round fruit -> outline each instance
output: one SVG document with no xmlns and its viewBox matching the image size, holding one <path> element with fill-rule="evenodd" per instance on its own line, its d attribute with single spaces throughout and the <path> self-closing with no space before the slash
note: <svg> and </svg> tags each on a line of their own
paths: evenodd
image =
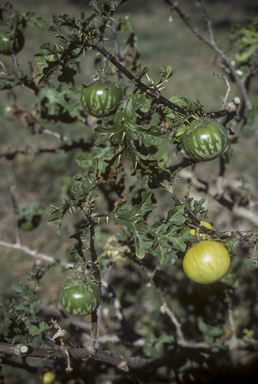
<svg viewBox="0 0 258 384">
<path fill-rule="evenodd" d="M 99 286 L 94 279 L 93 275 L 89 273 L 89 274 L 82 279 L 77 277 L 73 279 L 68 279 L 62 287 L 60 295 L 60 300 L 63 307 L 66 311 L 72 315 L 77 316 L 86 316 L 90 314 L 96 310 L 100 304 L 102 295 L 101 294 L 101 290 Z"/>
<path fill-rule="evenodd" d="M 41 379 L 43 383 L 44 384 L 50 384 L 55 380 L 56 376 L 54 372 L 48 371 L 50 372 L 47 372 L 43 375 Z"/>
<path fill-rule="evenodd" d="M 228 141 L 227 132 L 223 125 L 214 120 L 210 121 L 203 119 L 196 123 L 196 127 L 193 131 L 184 133 L 182 141 L 182 144 L 185 151 L 190 158 L 197 161 L 207 161 L 212 160 L 222 155 L 225 150 L 227 146 Z"/>
<path fill-rule="evenodd" d="M 10 55 L 14 52 L 15 53 L 17 53 L 21 51 L 24 45 L 24 38 L 23 33 L 19 30 L 18 30 L 13 34 L 11 34 L 10 31 L 5 31 L 1 34 L 0 39 L 0 53 L 1 53 L 5 55 Z"/>
<path fill-rule="evenodd" d="M 195 282 L 202 284 L 208 284 L 213 283 L 221 279 L 226 275 L 230 266 L 230 257 L 228 252 L 226 248 L 221 244 L 215 241 L 205 240 L 193 246 L 186 254 L 183 260 L 183 267 L 184 271 L 189 278 Z"/>
<path fill-rule="evenodd" d="M 209 223 L 205 221 L 201 221 L 203 220 L 199 221 L 206 227 L 212 230 L 214 229 L 212 225 Z M 203 239 L 208 236 L 204 233 L 200 233 L 199 237 L 202 239 Z M 191 229 L 190 232 L 191 235 L 195 236 L 196 231 L 195 229 Z"/>
<path fill-rule="evenodd" d="M 101 118 L 109 116 L 115 113 L 115 109 L 118 102 L 122 100 L 123 96 L 122 92 L 119 86 L 111 82 L 107 82 L 102 84 L 100 81 L 97 81 L 83 88 L 81 94 L 81 99 L 83 106 L 88 114 L 98 118 Z"/>
</svg>

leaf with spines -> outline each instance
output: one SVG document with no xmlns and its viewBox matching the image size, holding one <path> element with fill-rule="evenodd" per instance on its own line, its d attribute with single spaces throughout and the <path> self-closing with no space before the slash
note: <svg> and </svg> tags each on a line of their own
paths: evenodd
<svg viewBox="0 0 258 384">
<path fill-rule="evenodd" d="M 118 203 L 110 215 L 113 217 L 115 225 L 119 224 L 124 227 L 131 230 L 135 236 L 136 246 L 136 254 L 140 259 L 147 253 L 151 246 L 153 242 L 153 234 L 149 231 L 149 227 L 145 220 L 143 216 L 147 213 L 155 208 L 151 201 L 152 192 L 150 190 L 148 193 L 144 192 L 142 194 L 142 200 L 141 204 L 133 206 L 132 209 L 128 209 L 127 204 L 125 201 Z"/>
<path fill-rule="evenodd" d="M 47 216 L 52 216 L 50 215 L 58 213 L 58 216 L 56 216 L 48 221 L 48 224 L 51 225 L 56 225 L 57 229 L 57 233 L 60 237 L 61 233 L 61 227 L 63 218 L 65 215 L 69 210 L 72 205 L 71 202 L 70 202 L 66 200 L 63 204 L 57 204 L 59 205 L 54 204 L 50 204 L 50 209 L 47 214 Z"/>
</svg>

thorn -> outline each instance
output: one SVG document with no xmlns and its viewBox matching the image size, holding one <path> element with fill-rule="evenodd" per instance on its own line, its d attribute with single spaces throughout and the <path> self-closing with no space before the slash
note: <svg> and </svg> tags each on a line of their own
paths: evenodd
<svg viewBox="0 0 258 384">
<path fill-rule="evenodd" d="M 147 76 L 148 81 L 152 81 L 151 80 L 149 76 L 147 72 L 146 74 L 146 78 Z"/>
<path fill-rule="evenodd" d="M 121 145 L 125 137 L 126 133 L 127 132 L 123 132 L 121 143 Z"/>
</svg>

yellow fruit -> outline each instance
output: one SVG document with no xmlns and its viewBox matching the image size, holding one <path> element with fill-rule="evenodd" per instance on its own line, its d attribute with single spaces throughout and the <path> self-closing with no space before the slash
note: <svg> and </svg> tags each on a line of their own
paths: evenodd
<svg viewBox="0 0 258 384">
<path fill-rule="evenodd" d="M 212 225 L 209 223 L 205 221 L 201 221 L 203 220 L 199 221 L 206 227 L 212 230 L 214 229 Z M 205 239 L 203 238 L 207 237 L 207 235 L 203 233 L 200 233 L 199 237 L 201 238 L 199 239 Z M 196 232 L 196 230 L 195 229 L 191 229 L 190 232 L 191 235 L 195 236 Z"/>
<path fill-rule="evenodd" d="M 230 264 L 230 256 L 226 248 L 221 244 L 215 241 L 208 240 L 204 240 L 197 244 L 192 247 L 186 254 L 183 260 L 183 267 L 184 271 L 189 278 L 195 282 L 202 284 L 209 284 L 218 281 L 224 277 L 228 271 Z"/>
<path fill-rule="evenodd" d="M 44 373 L 41 380 L 42 380 L 43 384 L 52 384 L 56 377 L 55 373 L 50 371 L 45 373 Z"/>
</svg>

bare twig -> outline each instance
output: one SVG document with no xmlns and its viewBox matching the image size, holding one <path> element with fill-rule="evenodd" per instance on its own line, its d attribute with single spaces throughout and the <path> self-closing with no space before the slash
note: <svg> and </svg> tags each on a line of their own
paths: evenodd
<svg viewBox="0 0 258 384">
<path fill-rule="evenodd" d="M 14 158 L 16 156 L 21 154 L 23 155 L 27 155 L 32 156 L 44 153 L 58 153 L 62 151 L 62 149 L 60 148 L 56 148 L 50 149 L 46 148 L 42 148 L 42 149 L 35 150 L 31 149 L 23 150 L 8 150 L 4 152 L 0 153 L 0 158 L 5 158 L 10 160 Z"/>
<path fill-rule="evenodd" d="M 161 312 L 166 313 L 169 317 L 171 321 L 174 325 L 176 329 L 177 341 L 178 344 L 181 345 L 185 345 L 186 341 L 184 335 L 182 331 L 182 326 L 175 315 L 169 308 L 165 299 L 164 295 L 160 289 L 155 290 L 157 291 L 161 299 L 163 304 L 161 310 Z"/>
<path fill-rule="evenodd" d="M 255 213 L 244 207 L 239 206 L 228 196 L 224 192 L 218 193 L 218 190 L 212 186 L 196 177 L 192 172 L 184 169 L 180 171 L 180 178 L 186 180 L 192 184 L 199 191 L 201 191 L 212 197 L 213 199 L 217 201 L 222 205 L 227 208 L 232 212 L 233 216 L 241 218 L 249 221 L 256 227 L 258 227 L 258 217 Z M 239 232 L 239 234 L 243 234 L 243 232 Z"/>
<path fill-rule="evenodd" d="M 216 76 L 223 79 L 224 79 L 225 82 L 227 86 L 227 89 L 226 94 L 223 100 L 222 109 L 224 109 L 226 105 L 228 97 L 229 97 L 229 93 L 231 92 L 231 87 L 226 77 L 227 76 L 222 75 L 224 74 L 220 74 Z"/>
<path fill-rule="evenodd" d="M 58 324 L 56 320 L 51 319 L 50 323 L 52 323 L 54 327 L 57 331 L 53 336 L 51 339 L 52 341 L 57 338 L 60 338 L 61 345 L 65 345 L 64 344 L 61 338 L 66 335 L 66 330 L 61 329 L 61 328 Z"/>
<path fill-rule="evenodd" d="M 223 50 L 219 48 L 215 41 L 212 27 L 212 23 L 205 10 L 200 0 L 197 1 L 201 7 L 204 19 L 207 25 L 208 32 L 209 34 L 209 38 L 202 35 L 193 25 L 191 21 L 187 15 L 182 11 L 177 2 L 173 2 L 169 0 L 165 1 L 172 6 L 172 10 L 175 10 L 187 26 L 200 40 L 204 42 L 212 48 L 220 56 L 230 69 L 231 72 L 240 90 L 244 100 L 245 105 L 247 109 L 252 109 L 252 104 L 247 91 L 245 84 L 241 80 L 238 75 L 234 66 L 231 62 L 231 59 L 227 56 Z"/>
<path fill-rule="evenodd" d="M 15 199 L 13 191 L 15 187 L 12 187 L 11 190 L 11 197 L 13 208 L 14 223 L 14 227 L 15 231 L 16 239 L 17 244 L 21 244 L 20 230 L 19 228 L 18 219 L 17 217 L 18 213 L 16 199 Z"/>
<path fill-rule="evenodd" d="M 48 135 L 52 136 L 61 141 L 67 142 L 68 140 L 69 139 L 65 136 L 56 132 L 50 130 L 42 127 L 40 129 L 35 131 L 35 133 L 45 134 Z"/>
<path fill-rule="evenodd" d="M 21 244 L 15 243 L 10 243 L 0 240 L 0 246 L 2 246 L 20 251 L 21 251 L 37 259 L 41 259 L 46 261 L 50 263 L 54 263 L 58 262 L 58 264 L 66 268 L 70 268 L 74 266 L 74 264 L 65 262 L 66 261 L 57 260 L 53 257 L 36 251 L 29 248 Z"/>
<path fill-rule="evenodd" d="M 125 316 L 124 315 L 122 306 L 120 301 L 117 297 L 114 290 L 110 284 L 105 280 L 105 274 L 104 277 L 102 279 L 102 285 L 106 292 L 111 299 L 113 303 L 117 318 L 120 323 L 122 330 L 122 334 L 124 338 L 128 338 L 128 328 L 126 322 Z M 108 273 L 110 270 L 109 268 L 109 270 Z"/>
<path fill-rule="evenodd" d="M 71 367 L 70 362 L 69 349 L 67 347 L 63 346 L 62 347 L 66 355 L 67 359 L 67 365 L 66 372 L 68 372 L 68 373 L 72 371 L 73 369 Z"/>
<path fill-rule="evenodd" d="M 112 37 L 114 41 L 115 50 L 116 58 L 117 61 L 120 61 L 121 58 L 120 51 L 119 43 L 117 35 L 116 26 L 113 20 L 109 20 L 111 21 L 109 22 L 112 29 Z M 118 78 L 121 83 L 123 80 L 122 76 L 120 71 L 118 71 Z"/>
<path fill-rule="evenodd" d="M 231 335 L 229 343 L 230 348 L 232 349 L 236 347 L 238 340 L 237 342 L 236 329 L 235 322 L 234 320 L 232 306 L 232 301 L 233 300 L 229 299 L 228 306 L 228 318 L 231 329 Z"/>
<path fill-rule="evenodd" d="M 9 160 L 12 160 L 16 156 L 21 154 L 24 155 L 36 155 L 46 153 L 59 153 L 62 151 L 66 151 L 66 152 L 70 151 L 74 149 L 81 149 L 85 151 L 89 151 L 92 147 L 93 143 L 87 141 L 81 140 L 78 142 L 66 143 L 61 146 L 57 148 L 47 149 L 49 148 L 43 148 L 35 150 L 34 149 L 18 150 L 6 150 L 5 152 L 1 153 L 0 154 L 0 158 L 5 158 Z M 66 141 L 66 137 L 58 134 L 57 133 L 56 138 L 61 140 Z M 54 132 L 50 133 L 51 131 L 50 130 L 47 134 L 52 134 L 50 135 L 54 136 Z"/>
<path fill-rule="evenodd" d="M 97 340 L 98 328 L 98 319 L 97 310 L 95 310 L 91 315 L 91 333 L 90 331 L 91 338 L 89 347 L 88 347 L 91 352 L 91 353 L 95 353 L 95 345 Z"/>
<path fill-rule="evenodd" d="M 17 69 L 19 68 L 18 63 L 17 57 L 14 51 L 12 49 L 12 54 L 11 54 L 13 62 L 14 68 Z"/>
</svg>

